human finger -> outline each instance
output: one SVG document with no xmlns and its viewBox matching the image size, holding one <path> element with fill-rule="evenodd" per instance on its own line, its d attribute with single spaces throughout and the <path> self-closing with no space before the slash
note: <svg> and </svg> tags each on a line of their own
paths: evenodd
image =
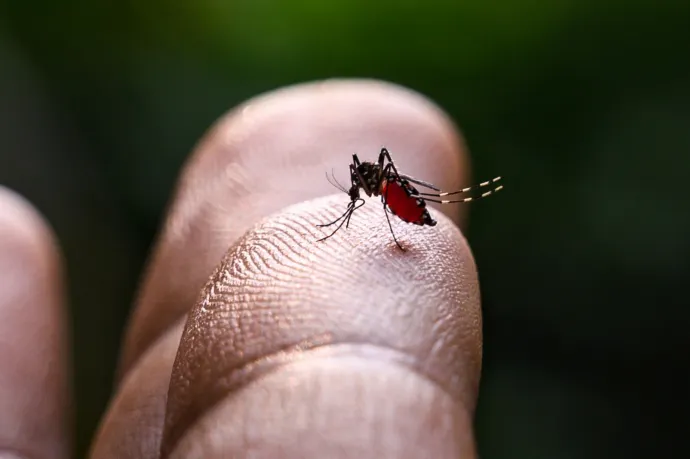
<svg viewBox="0 0 690 459">
<path fill-rule="evenodd" d="M 475 451 L 471 425 L 481 366 L 481 316 L 476 271 L 470 250 L 457 227 L 442 215 L 434 228 L 395 225 L 408 250 L 402 253 L 392 241 L 380 207 L 366 206 L 353 219 L 349 229 L 322 243 L 314 242 L 320 233 L 313 223 L 335 217 L 342 206 L 342 197 L 334 196 L 299 204 L 271 217 L 252 230 L 231 249 L 206 286 L 189 315 L 176 358 L 169 389 L 161 457 L 243 457 L 251 452 L 253 457 L 472 457 Z"/>
<path fill-rule="evenodd" d="M 68 413 L 70 396 L 69 383 L 69 366 L 61 257 L 52 232 L 39 214 L 27 201 L 5 188 L 0 187 L 0 457 L 41 459 L 42 458 L 69 458 L 70 418 Z"/>
<path fill-rule="evenodd" d="M 176 194 L 155 249 L 128 332 L 121 370 L 125 376 L 95 444 L 125 445 L 119 439 L 150 446 L 151 442 L 141 438 L 162 426 L 165 396 L 160 390 L 166 388 L 177 343 L 169 337 L 194 303 L 199 291 L 230 244 L 261 218 L 290 204 L 334 191 L 323 176 L 325 170 L 344 170 L 340 178 L 347 178 L 346 165 L 354 152 L 377 154 L 383 143 L 394 153 L 398 165 L 446 188 L 454 188 L 465 182 L 467 161 L 459 135 L 443 112 L 422 96 L 397 86 L 371 81 L 335 81 L 287 88 L 249 101 L 221 120 L 201 142 L 182 173 Z M 139 403 L 147 407 L 143 416 L 147 429 L 137 429 L 134 423 L 120 422 Z M 448 207 L 443 210 L 459 223 L 462 207 Z"/>
<path fill-rule="evenodd" d="M 251 100 L 231 112 L 205 136 L 183 170 L 169 213 L 155 248 L 126 334 L 121 367 L 123 373 L 157 337 L 191 308 L 198 292 L 229 245 L 261 218 L 288 205 L 336 191 L 323 176 L 325 172 L 335 170 L 342 180 L 350 178 L 347 166 L 354 152 L 374 160 L 383 144 L 394 154 L 398 166 L 448 189 L 456 188 L 467 179 L 468 159 L 461 139 L 448 117 L 434 104 L 422 96 L 404 88 L 376 81 L 341 81 L 337 80 L 289 87 Z M 460 206 L 448 206 L 441 210 L 459 223 L 465 209 Z"/>
</svg>

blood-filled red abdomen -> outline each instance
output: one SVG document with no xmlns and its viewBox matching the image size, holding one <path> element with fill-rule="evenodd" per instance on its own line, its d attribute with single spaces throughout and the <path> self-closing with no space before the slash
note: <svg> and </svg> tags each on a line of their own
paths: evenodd
<svg viewBox="0 0 690 459">
<path fill-rule="evenodd" d="M 404 221 L 412 223 L 421 223 L 425 207 L 418 204 L 418 199 L 413 196 L 409 196 L 401 184 L 395 181 L 382 183 L 381 194 L 383 196 L 392 212 Z"/>
</svg>

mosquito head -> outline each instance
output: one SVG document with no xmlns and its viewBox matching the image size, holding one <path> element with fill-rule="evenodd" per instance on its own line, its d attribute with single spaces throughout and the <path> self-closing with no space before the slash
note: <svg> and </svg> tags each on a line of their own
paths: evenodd
<svg viewBox="0 0 690 459">
<path fill-rule="evenodd" d="M 360 187 L 357 183 L 353 182 L 352 186 L 347 190 L 336 178 L 333 171 L 332 172 L 330 178 L 327 172 L 326 177 L 330 184 L 350 197 L 351 203 L 360 199 L 360 193 L 359 191 Z"/>
<path fill-rule="evenodd" d="M 349 189 L 348 194 L 351 200 L 352 201 L 356 201 L 360 199 L 360 197 L 359 186 L 353 184 L 351 188 Z"/>
</svg>

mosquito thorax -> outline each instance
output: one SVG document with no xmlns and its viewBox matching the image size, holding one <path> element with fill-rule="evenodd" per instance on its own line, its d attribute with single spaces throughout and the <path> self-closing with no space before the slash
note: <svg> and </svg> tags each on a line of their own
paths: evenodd
<svg viewBox="0 0 690 459">
<path fill-rule="evenodd" d="M 379 189 L 377 189 L 377 185 L 379 185 L 382 169 L 377 163 L 371 162 L 363 162 L 356 168 L 361 178 L 361 182 L 358 176 L 356 177 L 357 183 L 366 193 L 369 196 L 379 196 Z M 365 183 L 361 183 L 362 180 Z"/>
</svg>

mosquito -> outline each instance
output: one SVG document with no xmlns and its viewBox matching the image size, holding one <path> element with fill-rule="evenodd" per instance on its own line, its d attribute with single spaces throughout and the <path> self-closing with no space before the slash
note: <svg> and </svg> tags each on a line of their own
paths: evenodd
<svg viewBox="0 0 690 459">
<path fill-rule="evenodd" d="M 347 229 L 354 211 L 365 205 L 365 200 L 360 197 L 360 189 L 369 197 L 381 197 L 389 228 L 396 244 L 401 250 L 405 250 L 395 236 L 388 213 L 393 214 L 405 222 L 422 226 L 434 226 L 438 223 L 430 214 L 427 208 L 427 201 L 441 204 L 464 203 L 487 197 L 501 190 L 503 186 L 499 185 L 482 193 L 460 199 L 442 200 L 443 197 L 467 193 L 488 187 L 501 180 L 500 176 L 484 182 L 452 192 L 444 192 L 433 184 L 399 173 L 387 148 L 383 147 L 379 154 L 377 162 L 360 161 L 357 154 L 353 154 L 353 162 L 349 165 L 351 184 L 349 190 L 339 183 L 331 170 L 332 181 L 326 172 L 327 180 L 335 187 L 348 195 L 350 200 L 344 213 L 337 219 L 329 223 L 317 225 L 317 227 L 326 227 L 339 224 L 333 232 L 317 241 L 323 241 L 334 235 L 344 225 Z M 419 192 L 412 184 L 420 186 L 434 191 L 434 193 Z"/>
</svg>

